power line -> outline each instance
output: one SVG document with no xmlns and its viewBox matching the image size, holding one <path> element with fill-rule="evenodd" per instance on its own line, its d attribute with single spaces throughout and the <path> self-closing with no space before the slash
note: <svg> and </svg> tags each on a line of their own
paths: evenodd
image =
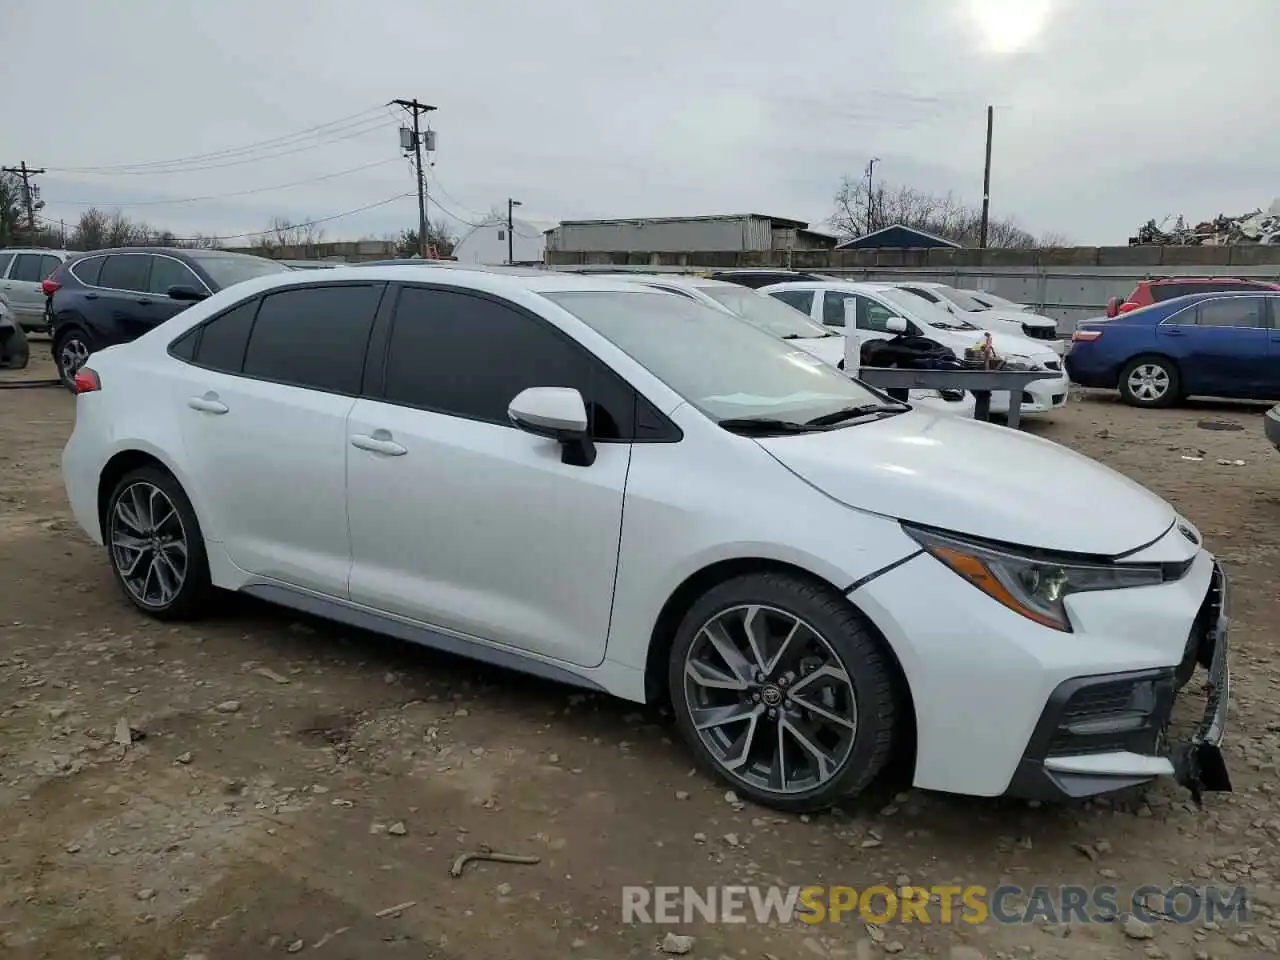
<svg viewBox="0 0 1280 960">
<path fill-rule="evenodd" d="M 358 125 L 372 119 L 369 115 L 384 109 L 380 106 L 366 109 L 355 114 L 278 137 L 230 148 L 166 160 L 142 161 L 131 163 L 82 167 L 49 168 L 54 171 L 66 173 L 121 172 L 145 168 L 164 167 L 212 160 L 259 150 L 269 146 L 281 146 L 290 141 L 309 138 L 325 131 L 329 133 L 340 132 L 329 128 Z"/>
<path fill-rule="evenodd" d="M 70 200 L 56 200 L 54 205 L 71 205 L 89 207 L 125 207 L 178 204 L 217 200 L 246 196 L 329 180 L 394 162 L 396 158 L 388 158 L 329 174 L 272 186 L 221 194 L 172 199 L 118 202 Z"/>
<path fill-rule="evenodd" d="M 74 172 L 95 175 L 118 176 L 155 176 L 173 174 L 185 174 L 204 170 L 219 169 L 263 161 L 292 155 L 329 144 L 385 130 L 387 121 L 377 117 L 373 125 L 315 143 L 306 143 L 286 150 L 222 162 L 194 166 L 157 169 L 135 169 L 97 172 L 90 170 L 73 171 L 66 168 L 48 168 L 52 172 Z"/>
<path fill-rule="evenodd" d="M 373 203 L 331 215 L 299 223 L 289 223 L 290 228 L 302 228 L 330 222 L 383 206 L 414 195 L 411 191 L 389 197 Z M 173 242 L 178 243 L 205 240 L 215 240 L 220 241 L 242 239 L 264 236 L 276 232 L 276 228 L 269 228 L 264 230 L 230 234 L 220 233 L 212 234 L 206 237 L 180 237 L 168 238 Z M 53 226 L 55 222 L 42 217 L 37 217 L 44 225 Z"/>
</svg>

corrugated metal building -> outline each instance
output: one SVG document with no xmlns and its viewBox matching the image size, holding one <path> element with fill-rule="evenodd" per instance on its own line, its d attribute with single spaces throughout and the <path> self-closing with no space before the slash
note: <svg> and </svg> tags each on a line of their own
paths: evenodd
<svg viewBox="0 0 1280 960">
<path fill-rule="evenodd" d="M 817 250 L 834 248 L 838 238 L 818 231 L 810 230 L 807 222 L 758 214 L 743 214 L 660 218 L 640 218 L 563 222 L 547 234 L 547 250 L 594 253 L 648 252 L 655 253 L 701 251 L 761 251 L 777 249 Z"/>
</svg>

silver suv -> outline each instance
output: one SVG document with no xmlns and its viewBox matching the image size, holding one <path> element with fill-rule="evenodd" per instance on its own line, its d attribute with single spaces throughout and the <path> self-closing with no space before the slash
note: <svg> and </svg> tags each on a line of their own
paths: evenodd
<svg viewBox="0 0 1280 960">
<path fill-rule="evenodd" d="M 7 306 L 14 321 L 25 330 L 45 330 L 50 326 L 46 308 L 47 298 L 42 282 L 72 255 L 66 251 L 39 249 L 0 249 L 0 302 Z"/>
</svg>

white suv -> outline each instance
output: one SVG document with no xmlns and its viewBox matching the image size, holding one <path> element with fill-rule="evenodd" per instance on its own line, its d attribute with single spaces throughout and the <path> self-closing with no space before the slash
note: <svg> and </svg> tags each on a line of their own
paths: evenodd
<svg viewBox="0 0 1280 960">
<path fill-rule="evenodd" d="M 100 350 L 76 374 L 76 426 L 63 454 L 64 483 L 76 520 L 105 550 L 123 592 L 138 609 L 162 619 L 199 614 L 216 588 L 240 591 L 333 619 L 637 701 L 669 698 L 680 730 L 703 765 L 748 797 L 785 810 L 818 808 L 865 788 L 896 753 L 910 759 L 917 787 L 978 795 L 1083 796 L 1171 774 L 1193 787 L 1228 788 L 1219 748 L 1226 707 L 1225 591 L 1220 569 L 1194 529 L 1160 498 L 1094 461 L 1035 436 L 885 401 L 838 371 L 719 309 L 623 281 L 550 274 L 386 266 L 272 274 L 225 289 L 129 343 Z M 1172 700 L 1198 662 L 1209 667 L 1215 688 L 1200 733 L 1182 745 L 1165 737 Z M 1084 497 L 1089 510 L 1046 510 L 1042 504 Z"/>
</svg>

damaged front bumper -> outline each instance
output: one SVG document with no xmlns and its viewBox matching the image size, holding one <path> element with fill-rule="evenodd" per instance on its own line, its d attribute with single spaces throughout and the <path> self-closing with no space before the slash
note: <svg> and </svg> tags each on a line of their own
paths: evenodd
<svg viewBox="0 0 1280 960">
<path fill-rule="evenodd" d="M 1058 686 L 1050 696 L 1007 791 L 1010 796 L 1044 800 L 1078 799 L 1117 791 L 1171 775 L 1200 803 L 1203 793 L 1232 790 L 1222 750 L 1229 699 L 1227 584 L 1222 568 L 1215 563 L 1210 585 L 1187 642 L 1183 660 L 1175 667 L 1070 679 Z M 1206 708 L 1194 734 L 1184 741 L 1170 743 L 1168 733 L 1174 702 L 1199 665 L 1208 670 Z"/>
</svg>

